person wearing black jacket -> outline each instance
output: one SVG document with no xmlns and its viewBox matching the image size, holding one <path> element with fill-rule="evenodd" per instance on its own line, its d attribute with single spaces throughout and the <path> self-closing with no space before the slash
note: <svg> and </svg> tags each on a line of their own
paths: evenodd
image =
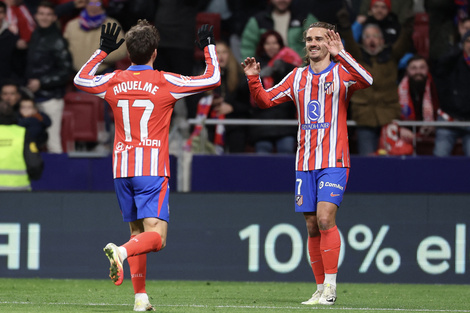
<svg viewBox="0 0 470 313">
<path fill-rule="evenodd" d="M 470 90 L 469 86 L 470 78 L 470 30 L 463 35 L 461 43 L 461 47 L 456 48 L 438 61 L 436 71 L 436 83 L 441 107 L 438 113 L 438 121 L 470 121 Z M 460 128 L 452 127 L 439 127 L 436 131 L 434 154 L 436 156 L 442 157 L 451 155 L 453 149 L 458 138 L 462 138 L 463 147 L 463 151 L 466 156 L 470 158 L 470 127 L 464 127 Z"/>
<path fill-rule="evenodd" d="M 21 68 L 22 70 L 21 62 L 20 53 L 18 53 L 17 44 L 19 37 L 11 32 L 9 29 L 9 24 L 6 19 L 7 7 L 4 2 L 0 2 L 0 86 L 2 85 L 12 78 L 20 78 L 22 75 Z"/>
<path fill-rule="evenodd" d="M 70 81 L 72 70 L 71 56 L 67 47 L 67 43 L 56 24 L 57 17 L 54 12 L 54 8 L 52 4 L 48 2 L 40 2 L 35 16 L 38 26 L 32 35 L 29 45 L 26 73 L 27 80 L 27 88 L 34 93 L 35 99 L 39 109 L 48 115 L 51 119 L 52 123 L 48 130 L 49 139 L 47 145 L 48 152 L 53 153 L 62 153 L 61 138 L 61 122 L 64 105 L 63 97 L 65 93 L 66 84 Z"/>
</svg>

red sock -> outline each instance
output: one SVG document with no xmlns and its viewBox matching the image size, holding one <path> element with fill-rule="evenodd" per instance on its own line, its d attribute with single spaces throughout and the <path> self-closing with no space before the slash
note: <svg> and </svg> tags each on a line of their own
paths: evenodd
<svg viewBox="0 0 470 313">
<path fill-rule="evenodd" d="M 134 289 L 134 293 L 147 293 L 145 288 L 146 284 L 146 274 L 147 254 L 141 254 L 129 257 L 127 259 L 129 266 L 131 275 L 131 279 Z M 130 237 L 132 240 L 135 236 L 134 235 Z"/>
<path fill-rule="evenodd" d="M 320 249 L 320 244 L 321 236 L 314 237 L 308 237 L 308 250 L 310 258 L 312 270 L 316 280 L 316 284 L 323 284 L 325 276 L 323 264 L 322 257 Z"/>
<path fill-rule="evenodd" d="M 160 250 L 162 245 L 162 240 L 160 235 L 156 232 L 143 232 L 130 239 L 128 242 L 122 245 L 127 251 L 127 257 L 135 256 L 136 255 L 143 254 L 151 252 L 156 252 Z"/>
<path fill-rule="evenodd" d="M 341 240 L 337 226 L 335 226 L 327 230 L 320 230 L 321 236 L 321 241 L 320 246 L 323 263 L 326 274 L 333 274 L 337 273 L 338 262 L 341 244 Z"/>
</svg>

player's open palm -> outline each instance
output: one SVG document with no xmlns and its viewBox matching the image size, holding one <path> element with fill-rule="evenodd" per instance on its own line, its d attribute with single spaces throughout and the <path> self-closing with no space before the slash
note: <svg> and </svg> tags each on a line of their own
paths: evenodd
<svg viewBox="0 0 470 313">
<path fill-rule="evenodd" d="M 331 55 L 336 56 L 340 51 L 344 49 L 344 47 L 339 34 L 333 30 L 328 30 L 325 35 L 326 39 L 326 46 Z"/>
<path fill-rule="evenodd" d="M 256 59 L 252 57 L 253 58 L 247 57 L 244 62 L 241 63 L 242 66 L 246 75 L 259 75 L 260 73 L 260 63 L 255 61 L 257 60 Z"/>
</svg>

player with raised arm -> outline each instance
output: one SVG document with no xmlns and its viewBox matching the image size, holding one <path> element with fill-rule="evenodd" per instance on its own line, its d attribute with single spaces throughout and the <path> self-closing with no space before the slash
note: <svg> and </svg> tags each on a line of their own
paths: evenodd
<svg viewBox="0 0 470 313">
<path fill-rule="evenodd" d="M 253 58 L 246 58 L 242 64 L 249 83 L 250 92 L 260 108 L 269 108 L 287 101 L 293 101 L 297 108 L 298 118 L 298 126 L 296 162 L 295 211 L 302 212 L 305 218 L 308 235 L 308 250 L 317 288 L 310 299 L 301 303 L 309 305 L 317 304 L 332 305 L 336 302 L 336 278 L 341 242 L 339 232 L 336 225 L 336 214 L 342 200 L 348 178 L 350 164 L 347 128 L 347 109 L 351 95 L 356 90 L 371 86 L 374 78 L 345 51 L 339 35 L 335 30 L 335 26 L 324 22 L 318 22 L 310 25 L 304 33 L 307 66 L 294 69 L 277 85 L 267 90 L 263 88 L 259 77 L 261 65 Z"/>
<path fill-rule="evenodd" d="M 107 55 L 118 48 L 124 41 L 116 42 L 120 31 L 116 24 L 102 25 L 100 47 L 75 76 L 74 83 L 77 88 L 105 99 L 113 110 L 115 122 L 115 136 L 113 158 L 113 171 L 115 190 L 124 221 L 129 222 L 131 238 L 128 242 L 120 246 L 110 243 L 103 248 L 110 262 L 110 277 L 116 285 L 120 285 L 124 279 L 123 266 L 124 259 L 128 261 L 135 294 L 134 311 L 142 311 L 155 310 L 150 303 L 145 289 L 146 263 L 146 253 L 157 252 L 165 247 L 169 218 L 169 145 L 168 141 L 171 116 L 176 101 L 183 97 L 213 89 L 220 85 L 220 70 L 216 53 L 212 26 L 204 25 L 198 30 L 198 44 L 205 54 L 206 69 L 203 75 L 187 77 L 182 75 L 154 70 L 153 64 L 156 57 L 159 38 L 158 30 L 145 20 L 140 20 L 124 35 L 131 64 L 127 70 L 118 70 L 108 74 L 95 76 L 97 68 Z"/>
</svg>

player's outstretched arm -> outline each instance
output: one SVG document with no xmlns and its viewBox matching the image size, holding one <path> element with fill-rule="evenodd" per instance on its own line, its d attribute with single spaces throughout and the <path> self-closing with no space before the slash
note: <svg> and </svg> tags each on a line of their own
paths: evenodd
<svg viewBox="0 0 470 313">
<path fill-rule="evenodd" d="M 246 76 L 253 75 L 259 75 L 260 73 L 260 63 L 255 61 L 257 60 L 253 57 L 247 57 L 244 62 L 241 63 L 242 66 L 244 70 Z"/>
</svg>

